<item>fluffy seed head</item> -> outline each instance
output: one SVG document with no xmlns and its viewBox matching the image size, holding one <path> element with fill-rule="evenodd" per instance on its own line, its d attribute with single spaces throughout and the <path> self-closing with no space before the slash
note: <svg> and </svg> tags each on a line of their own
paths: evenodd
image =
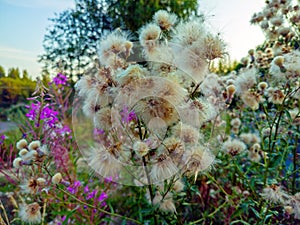
<svg viewBox="0 0 300 225">
<path fill-rule="evenodd" d="M 284 204 L 287 200 L 289 196 L 283 191 L 282 190 L 280 186 L 273 184 L 263 189 L 263 192 L 261 194 L 262 197 L 268 201 L 275 203 L 282 203 Z"/>
<path fill-rule="evenodd" d="M 207 36 L 204 40 L 205 55 L 208 60 L 212 60 L 217 58 L 221 58 L 224 56 L 225 52 L 225 44 L 222 39 L 218 36 L 207 35 Z"/>
<path fill-rule="evenodd" d="M 16 144 L 17 149 L 21 150 L 22 149 L 26 147 L 27 147 L 28 144 L 26 139 L 23 139 L 19 140 Z"/>
<path fill-rule="evenodd" d="M 184 184 L 181 180 L 177 180 L 174 184 L 173 186 L 173 190 L 176 192 L 181 192 L 184 188 Z"/>
<path fill-rule="evenodd" d="M 284 57 L 282 56 L 276 56 L 273 60 L 275 64 L 276 65 L 280 67 L 282 67 L 284 62 Z"/>
<path fill-rule="evenodd" d="M 27 204 L 29 205 L 25 204 L 20 205 L 19 213 L 19 217 L 20 217 L 22 221 L 31 224 L 35 224 L 40 223 L 42 218 L 40 210 L 40 208 L 39 204 L 35 202 L 36 203 Z"/>
<path fill-rule="evenodd" d="M 224 142 L 222 147 L 223 151 L 224 151 L 231 155 L 232 156 L 234 156 L 240 153 L 246 149 L 246 145 L 241 141 L 237 139 L 230 139 L 225 142 Z"/>
<path fill-rule="evenodd" d="M 234 95 L 235 91 L 236 93 L 236 89 L 235 85 L 232 84 L 226 87 L 226 88 L 228 96 L 230 96 Z"/>
<path fill-rule="evenodd" d="M 24 148 L 20 150 L 18 154 L 20 155 L 18 156 L 22 156 L 21 157 L 27 154 L 28 152 L 28 150 Z"/>
<path fill-rule="evenodd" d="M 62 181 L 62 177 L 61 173 L 56 173 L 52 178 L 52 183 L 54 184 L 58 184 Z"/>
<path fill-rule="evenodd" d="M 236 118 L 232 119 L 230 123 L 232 127 L 240 127 L 241 125 L 241 120 L 239 118 Z"/>
<path fill-rule="evenodd" d="M 136 141 L 133 146 L 133 148 L 136 154 L 140 157 L 142 157 L 148 154 L 149 150 L 149 148 L 147 144 L 141 141 Z"/>
<path fill-rule="evenodd" d="M 258 85 L 258 90 L 263 91 L 268 87 L 268 84 L 265 82 L 260 82 Z"/>
<path fill-rule="evenodd" d="M 170 13 L 164 10 L 159 10 L 154 14 L 153 18 L 157 25 L 158 24 L 162 30 L 170 30 L 172 26 L 173 27 L 177 20 L 176 15 Z"/>
<path fill-rule="evenodd" d="M 13 167 L 16 168 L 20 168 L 22 165 L 22 158 L 18 157 L 14 159 L 13 163 Z"/>
<path fill-rule="evenodd" d="M 44 186 L 46 184 L 46 180 L 43 178 L 37 178 L 37 180 L 36 180 L 38 185 L 40 186 Z"/>
<path fill-rule="evenodd" d="M 37 141 L 32 141 L 28 146 L 29 150 L 35 150 L 41 146 L 41 145 L 40 141 L 36 140 Z"/>
<path fill-rule="evenodd" d="M 248 154 L 249 159 L 254 162 L 259 162 L 261 159 L 260 152 L 261 148 L 259 143 L 256 143 L 252 146 L 251 147 Z"/>
<path fill-rule="evenodd" d="M 154 182 L 161 181 L 169 178 L 178 172 L 178 169 L 171 158 L 168 156 L 163 154 L 159 156 L 157 160 L 157 163 L 154 164 L 151 170 L 150 175 Z"/>
<path fill-rule="evenodd" d="M 147 48 L 148 51 L 151 51 L 156 46 L 156 42 L 159 38 L 161 31 L 160 27 L 155 24 L 148 24 L 141 29 L 141 30 L 139 39 L 142 46 Z"/>
</svg>

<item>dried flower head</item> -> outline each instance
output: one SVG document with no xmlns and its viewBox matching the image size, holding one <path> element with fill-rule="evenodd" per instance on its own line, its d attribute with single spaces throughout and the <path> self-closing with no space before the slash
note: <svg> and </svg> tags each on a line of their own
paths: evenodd
<svg viewBox="0 0 300 225">
<path fill-rule="evenodd" d="M 180 137 L 181 140 L 186 144 L 194 145 L 194 144 L 198 143 L 198 142 L 201 137 L 199 130 L 198 131 L 195 127 L 185 124 L 178 123 L 180 124 L 176 125 L 174 129 L 173 130 L 174 134 L 176 137 Z"/>
<path fill-rule="evenodd" d="M 185 168 L 189 175 L 195 175 L 195 180 L 197 179 L 198 173 L 205 170 L 210 168 L 214 161 L 215 157 L 210 151 L 210 150 L 204 147 L 204 146 L 196 145 L 198 146 L 194 146 L 191 150 L 185 152 L 183 156 L 183 162 L 185 162 Z"/>
<path fill-rule="evenodd" d="M 117 30 L 113 32 L 102 38 L 101 42 L 100 40 L 99 48 L 100 62 L 104 64 L 105 65 L 109 65 L 109 61 L 110 57 L 118 55 L 126 51 L 125 44 L 127 41 L 126 34 L 123 32 L 119 30 Z"/>
<path fill-rule="evenodd" d="M 261 156 L 260 154 L 261 148 L 259 143 L 255 143 L 254 146 L 253 144 L 249 150 L 248 156 L 251 161 L 255 162 L 259 162 L 261 160 Z"/>
<path fill-rule="evenodd" d="M 59 184 L 63 179 L 61 173 L 56 173 L 52 178 L 52 183 L 55 184 Z"/>
<path fill-rule="evenodd" d="M 36 179 L 32 178 L 32 179 L 27 180 L 21 185 L 20 186 L 21 189 L 23 193 L 37 194 L 35 193 L 38 191 L 38 187 L 39 189 L 38 183 Z"/>
<path fill-rule="evenodd" d="M 165 212 L 167 212 L 176 213 L 176 209 L 173 198 L 172 199 L 172 195 L 171 197 L 169 193 L 169 197 L 168 195 L 164 197 L 164 198 L 160 204 L 160 205 L 159 209 Z"/>
<path fill-rule="evenodd" d="M 206 34 L 205 29 L 203 25 L 203 21 L 200 19 L 196 19 L 198 20 L 193 20 L 185 22 L 181 22 L 176 28 L 176 35 L 173 40 L 173 42 L 177 43 L 185 47 L 187 46 L 191 46 L 194 42 L 198 41 L 204 38 Z"/>
<path fill-rule="evenodd" d="M 161 153 L 162 152 L 165 152 L 166 149 L 170 157 L 176 165 L 180 165 L 182 161 L 182 156 L 185 150 L 185 148 L 184 144 L 180 138 L 174 136 L 170 136 L 170 137 L 165 138 L 162 144 L 159 149 Z"/>
<path fill-rule="evenodd" d="M 157 42 L 157 41 L 159 38 L 161 31 L 160 27 L 155 24 L 151 23 L 146 25 L 141 29 L 139 39 L 142 46 L 146 48 L 148 52 L 149 52 L 153 51 L 158 43 Z"/>
<path fill-rule="evenodd" d="M 259 108 L 259 104 L 261 97 L 261 95 L 255 92 L 251 91 L 245 91 L 241 96 L 242 101 L 249 107 L 253 110 L 257 110 Z"/>
<path fill-rule="evenodd" d="M 267 89 L 268 101 L 274 104 L 282 104 L 285 98 L 285 95 L 283 91 L 281 90 L 270 87 L 270 88 Z"/>
<path fill-rule="evenodd" d="M 168 12 L 164 10 L 159 10 L 154 14 L 153 18 L 156 24 L 159 25 L 162 30 L 170 30 L 175 24 L 177 19 L 176 15 Z"/>
<path fill-rule="evenodd" d="M 177 213 L 176 212 L 176 208 L 174 203 L 172 194 L 170 192 L 166 194 L 167 195 L 163 197 L 160 193 L 160 192 L 157 191 L 153 200 L 153 204 L 155 205 L 159 205 L 159 209 L 165 212 Z"/>
<path fill-rule="evenodd" d="M 89 165 L 90 166 L 99 174 L 104 177 L 116 177 L 119 173 L 121 168 L 121 164 L 118 160 L 116 156 L 116 152 L 114 151 L 118 151 L 119 148 L 115 148 L 118 146 L 111 146 L 111 148 L 107 148 L 102 145 L 99 145 L 99 146 L 91 148 L 89 152 L 87 154 L 87 158 L 86 158 Z"/>
<path fill-rule="evenodd" d="M 265 82 L 260 82 L 258 85 L 258 90 L 263 91 L 268 87 L 268 84 Z"/>
<path fill-rule="evenodd" d="M 149 152 L 149 148 L 147 144 L 141 141 L 136 141 L 133 145 L 133 149 L 136 154 L 140 157 L 142 157 L 148 154 Z"/>
<path fill-rule="evenodd" d="M 276 203 L 280 203 L 285 204 L 289 198 L 289 195 L 287 194 L 283 191 L 282 190 L 280 186 L 273 184 L 263 189 L 263 192 L 261 194 L 262 197 L 268 201 Z"/>
<path fill-rule="evenodd" d="M 217 35 L 218 36 L 214 36 L 210 34 L 206 36 L 206 37 L 204 40 L 204 48 L 205 56 L 208 60 L 212 60 L 217 58 L 221 58 L 224 56 L 225 52 L 225 44 L 223 40 Z"/>
<path fill-rule="evenodd" d="M 254 87 L 257 82 L 256 80 L 256 76 L 257 72 L 256 69 L 252 68 L 253 69 L 247 69 L 240 74 L 238 76 L 235 82 L 236 90 L 236 91 L 238 95 L 242 95 L 245 91 L 247 91 L 253 87 Z"/>
<path fill-rule="evenodd" d="M 23 157 L 24 156 L 28 153 L 28 150 L 24 148 L 19 151 L 19 156 Z"/>
<path fill-rule="evenodd" d="M 239 138 L 245 143 L 249 145 L 252 144 L 256 143 L 260 143 L 261 141 L 260 137 L 255 133 L 243 133 L 241 134 L 240 134 Z"/>
<path fill-rule="evenodd" d="M 35 203 L 28 204 L 24 204 L 20 205 L 19 212 L 19 216 L 22 221 L 31 224 L 36 224 L 41 222 L 42 218 L 40 210 L 40 207 L 38 203 L 34 202 Z"/>
<path fill-rule="evenodd" d="M 32 141 L 28 146 L 28 149 L 31 150 L 35 150 L 41 146 L 41 142 L 37 140 L 36 141 Z"/>
<path fill-rule="evenodd" d="M 179 120 L 179 116 L 174 106 L 169 102 L 162 98 L 153 97 L 149 97 L 149 98 L 142 99 L 134 108 L 133 110 L 135 111 L 139 118 L 143 118 L 141 119 L 146 123 L 144 124 L 148 124 L 150 120 L 157 117 L 163 120 L 166 124 L 170 125 L 175 122 Z"/>
<path fill-rule="evenodd" d="M 174 191 L 178 193 L 179 192 L 183 191 L 184 187 L 184 183 L 180 180 L 176 180 L 172 188 L 173 188 Z"/>
<path fill-rule="evenodd" d="M 26 148 L 28 144 L 26 139 L 22 139 L 20 140 L 16 143 L 16 145 L 17 149 L 22 150 L 20 149 Z"/>
<path fill-rule="evenodd" d="M 43 186 L 47 183 L 46 182 L 45 178 L 40 178 L 42 177 L 36 179 L 36 181 L 38 186 Z"/>
<path fill-rule="evenodd" d="M 23 162 L 22 158 L 18 157 L 14 159 L 13 162 L 13 167 L 18 169 L 19 168 L 22 166 L 22 160 Z"/>
<path fill-rule="evenodd" d="M 246 145 L 241 141 L 237 139 L 230 139 L 223 143 L 222 148 L 223 151 L 231 155 L 231 156 L 235 156 L 240 153 L 244 151 L 246 149 Z"/>
<path fill-rule="evenodd" d="M 162 154 L 158 156 L 157 161 L 153 166 L 151 170 L 150 175 L 154 182 L 162 181 L 163 180 L 167 179 L 174 175 L 178 172 L 178 168 L 170 157 L 164 154 Z"/>
<path fill-rule="evenodd" d="M 232 127 L 236 127 L 239 128 L 241 126 L 241 122 L 240 118 L 235 118 L 233 119 L 232 119 L 230 123 Z"/>
<path fill-rule="evenodd" d="M 294 218 L 295 216 L 295 219 L 300 219 L 300 193 L 298 192 L 299 193 L 294 194 L 296 195 L 290 196 L 290 198 L 288 202 L 292 207 L 293 211 L 294 215 L 295 214 Z"/>
<path fill-rule="evenodd" d="M 236 91 L 236 89 L 235 85 L 231 84 L 226 87 L 226 88 L 228 96 L 233 96 Z"/>
<path fill-rule="evenodd" d="M 283 18 L 279 16 L 277 16 L 272 18 L 271 17 L 270 22 L 271 24 L 278 27 L 282 25 L 283 23 Z"/>
</svg>

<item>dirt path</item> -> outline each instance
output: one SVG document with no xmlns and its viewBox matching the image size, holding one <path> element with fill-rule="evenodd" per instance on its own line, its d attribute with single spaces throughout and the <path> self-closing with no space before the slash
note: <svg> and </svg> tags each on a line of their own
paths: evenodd
<svg viewBox="0 0 300 225">
<path fill-rule="evenodd" d="M 12 130 L 16 128 L 17 128 L 17 127 L 16 123 L 12 122 L 1 122 L 0 120 L 0 134 L 10 130 Z"/>
</svg>

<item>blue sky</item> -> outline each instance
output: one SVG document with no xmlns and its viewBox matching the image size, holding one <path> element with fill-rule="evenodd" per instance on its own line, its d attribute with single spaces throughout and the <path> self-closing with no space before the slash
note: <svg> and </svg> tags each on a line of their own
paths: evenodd
<svg viewBox="0 0 300 225">
<path fill-rule="evenodd" d="M 49 24 L 48 18 L 53 18 L 55 14 L 74 6 L 73 0 L 0 0 L 0 64 L 6 69 L 13 67 L 19 67 L 20 70 L 27 69 L 30 75 L 34 77 L 40 73 L 42 65 L 37 62 L 37 56 L 43 52 L 42 43 L 44 35 Z M 212 29 L 216 32 L 220 32 L 228 46 L 228 51 L 233 59 L 239 59 L 247 54 L 248 49 L 252 48 L 263 41 L 263 35 L 259 28 L 254 26 L 250 26 L 249 21 L 253 13 L 259 11 L 264 5 L 264 0 L 199 0 L 200 10 L 204 12 Z"/>
</svg>

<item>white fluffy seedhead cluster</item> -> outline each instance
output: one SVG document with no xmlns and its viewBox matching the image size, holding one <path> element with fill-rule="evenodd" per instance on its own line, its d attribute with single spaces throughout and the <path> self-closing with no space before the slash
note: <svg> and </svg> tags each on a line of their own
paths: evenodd
<svg viewBox="0 0 300 225">
<path fill-rule="evenodd" d="M 250 22 L 254 24 L 259 24 L 262 29 L 265 33 L 267 38 L 272 41 L 276 41 L 279 37 L 284 39 L 288 41 L 293 39 L 295 35 L 295 30 L 288 24 L 293 24 L 299 27 L 300 23 L 300 14 L 299 5 L 296 5 L 294 1 L 288 0 L 281 1 L 277 0 L 271 0 L 266 2 L 265 8 L 260 12 L 254 14 Z"/>
<path fill-rule="evenodd" d="M 224 44 L 220 38 L 209 33 L 201 20 L 195 20 L 177 23 L 177 17 L 165 11 L 158 11 L 154 16 L 153 21 L 140 29 L 139 43 L 134 43 L 127 39 L 128 35 L 119 30 L 113 32 L 104 37 L 100 43 L 99 51 L 101 67 L 97 74 L 87 75 L 81 78 L 76 85 L 80 105 L 74 105 L 73 123 L 77 142 L 85 159 L 95 172 L 105 177 L 110 177 L 120 183 L 139 186 L 162 181 L 183 174 L 196 175 L 212 165 L 214 158 L 205 139 L 200 130 L 201 126 L 214 117 L 222 104 L 215 104 L 207 98 L 215 91 L 209 89 L 204 85 L 199 88 L 201 82 L 205 79 L 208 61 L 224 55 Z M 218 91 L 226 91 L 225 86 L 220 86 Z M 201 90 L 205 93 L 204 97 L 198 97 Z M 224 103 L 227 98 L 221 98 Z M 81 111 L 85 117 L 81 117 Z"/>
</svg>

